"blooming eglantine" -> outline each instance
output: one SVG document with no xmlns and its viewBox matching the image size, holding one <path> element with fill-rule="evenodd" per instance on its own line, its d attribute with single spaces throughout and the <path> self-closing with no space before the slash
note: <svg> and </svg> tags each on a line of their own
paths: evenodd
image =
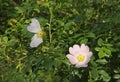
<svg viewBox="0 0 120 82">
<path fill-rule="evenodd" d="M 89 47 L 87 45 L 83 44 L 81 46 L 77 45 L 72 45 L 74 46 L 69 48 L 69 53 L 71 53 L 66 56 L 69 60 L 70 62 L 70 63 L 74 65 L 78 68 L 83 67 L 87 67 L 88 65 L 89 60 L 90 62 L 90 57 L 92 56 L 92 52 L 89 51 Z"/>
<path fill-rule="evenodd" d="M 35 33 L 33 37 L 32 38 L 30 45 L 30 47 L 33 47 L 31 48 L 36 47 L 43 42 L 42 35 L 43 37 L 43 32 L 40 27 L 39 21 L 37 19 L 33 18 L 31 23 L 27 26 L 27 30 L 33 33 Z"/>
</svg>

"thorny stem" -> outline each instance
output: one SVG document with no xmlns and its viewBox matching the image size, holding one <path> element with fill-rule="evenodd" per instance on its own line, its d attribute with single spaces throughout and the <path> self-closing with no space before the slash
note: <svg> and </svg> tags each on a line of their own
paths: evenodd
<svg viewBox="0 0 120 82">
<path fill-rule="evenodd" d="M 52 10 L 53 9 L 49 8 L 50 16 L 50 21 L 49 28 L 49 32 L 50 44 L 52 39 L 51 29 L 51 25 L 53 14 L 52 15 Z"/>
</svg>

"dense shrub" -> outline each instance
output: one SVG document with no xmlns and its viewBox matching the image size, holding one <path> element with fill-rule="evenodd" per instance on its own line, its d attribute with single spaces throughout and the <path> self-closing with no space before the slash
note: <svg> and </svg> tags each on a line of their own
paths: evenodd
<svg viewBox="0 0 120 82">
<path fill-rule="evenodd" d="M 120 82 L 120 25 L 120 0 L 36 0 L 0 0 L 0 82 Z M 93 54 L 87 68 L 75 68 L 75 66 L 70 64 L 70 63 L 66 56 L 69 52 L 69 48 L 75 44 L 81 45 L 83 43 L 89 46 Z M 33 17 L 39 20 L 42 29 L 44 30 L 45 34 L 43 38 L 43 43 L 36 48 L 30 48 L 30 42 L 33 35 L 26 29 L 30 22 Z"/>
</svg>

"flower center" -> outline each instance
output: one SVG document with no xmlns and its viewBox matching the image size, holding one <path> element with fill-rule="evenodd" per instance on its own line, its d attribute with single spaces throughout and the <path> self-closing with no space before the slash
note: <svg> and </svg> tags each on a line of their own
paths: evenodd
<svg viewBox="0 0 120 82">
<path fill-rule="evenodd" d="M 78 57 L 77 55 L 77 59 L 80 63 L 81 62 L 85 60 L 85 56 L 83 55 L 79 55 Z"/>
<path fill-rule="evenodd" d="M 44 32 L 43 31 L 39 31 L 37 34 L 37 35 L 40 39 L 44 34 Z"/>
</svg>

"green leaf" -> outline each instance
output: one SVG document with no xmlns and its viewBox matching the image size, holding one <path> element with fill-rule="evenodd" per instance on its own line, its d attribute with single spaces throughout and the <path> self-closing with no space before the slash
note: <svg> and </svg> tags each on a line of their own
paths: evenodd
<svg viewBox="0 0 120 82">
<path fill-rule="evenodd" d="M 6 44 L 8 41 L 8 37 L 4 36 L 6 37 L 3 37 L 3 40 Z"/>
<path fill-rule="evenodd" d="M 111 51 L 109 49 L 105 48 L 104 49 L 104 50 L 107 55 L 105 56 L 110 56 L 111 55 Z"/>
<path fill-rule="evenodd" d="M 113 78 L 118 79 L 120 79 L 120 74 L 115 74 L 113 77 Z"/>
<path fill-rule="evenodd" d="M 99 74 L 101 74 L 101 78 L 104 80 L 102 81 L 109 82 L 111 78 L 108 73 L 104 70 L 99 70 Z"/>
<path fill-rule="evenodd" d="M 99 58 L 102 58 L 106 56 L 106 57 L 110 57 L 111 53 L 112 52 L 108 49 L 104 47 L 100 48 L 98 48 L 99 50 L 98 54 Z"/>
<path fill-rule="evenodd" d="M 95 38 L 95 34 L 91 32 L 90 31 L 87 35 L 87 37 L 94 38 Z"/>
<path fill-rule="evenodd" d="M 94 80 L 97 80 L 99 78 L 98 71 L 98 70 L 94 68 L 94 69 L 91 70 L 91 75 Z"/>
<path fill-rule="evenodd" d="M 98 45 L 101 46 L 104 44 L 102 39 L 100 37 L 98 40 Z"/>
<path fill-rule="evenodd" d="M 105 57 L 106 54 L 102 51 L 101 50 L 98 54 L 99 58 L 101 58 Z"/>
<path fill-rule="evenodd" d="M 97 47 L 95 49 L 96 51 L 100 51 L 101 48 Z"/>
<path fill-rule="evenodd" d="M 97 62 L 104 65 L 105 64 L 108 62 L 106 59 L 99 59 L 95 61 Z"/>
<path fill-rule="evenodd" d="M 80 44 L 87 44 L 88 40 L 89 39 L 84 38 L 86 39 L 82 39 L 80 42 Z"/>
</svg>

